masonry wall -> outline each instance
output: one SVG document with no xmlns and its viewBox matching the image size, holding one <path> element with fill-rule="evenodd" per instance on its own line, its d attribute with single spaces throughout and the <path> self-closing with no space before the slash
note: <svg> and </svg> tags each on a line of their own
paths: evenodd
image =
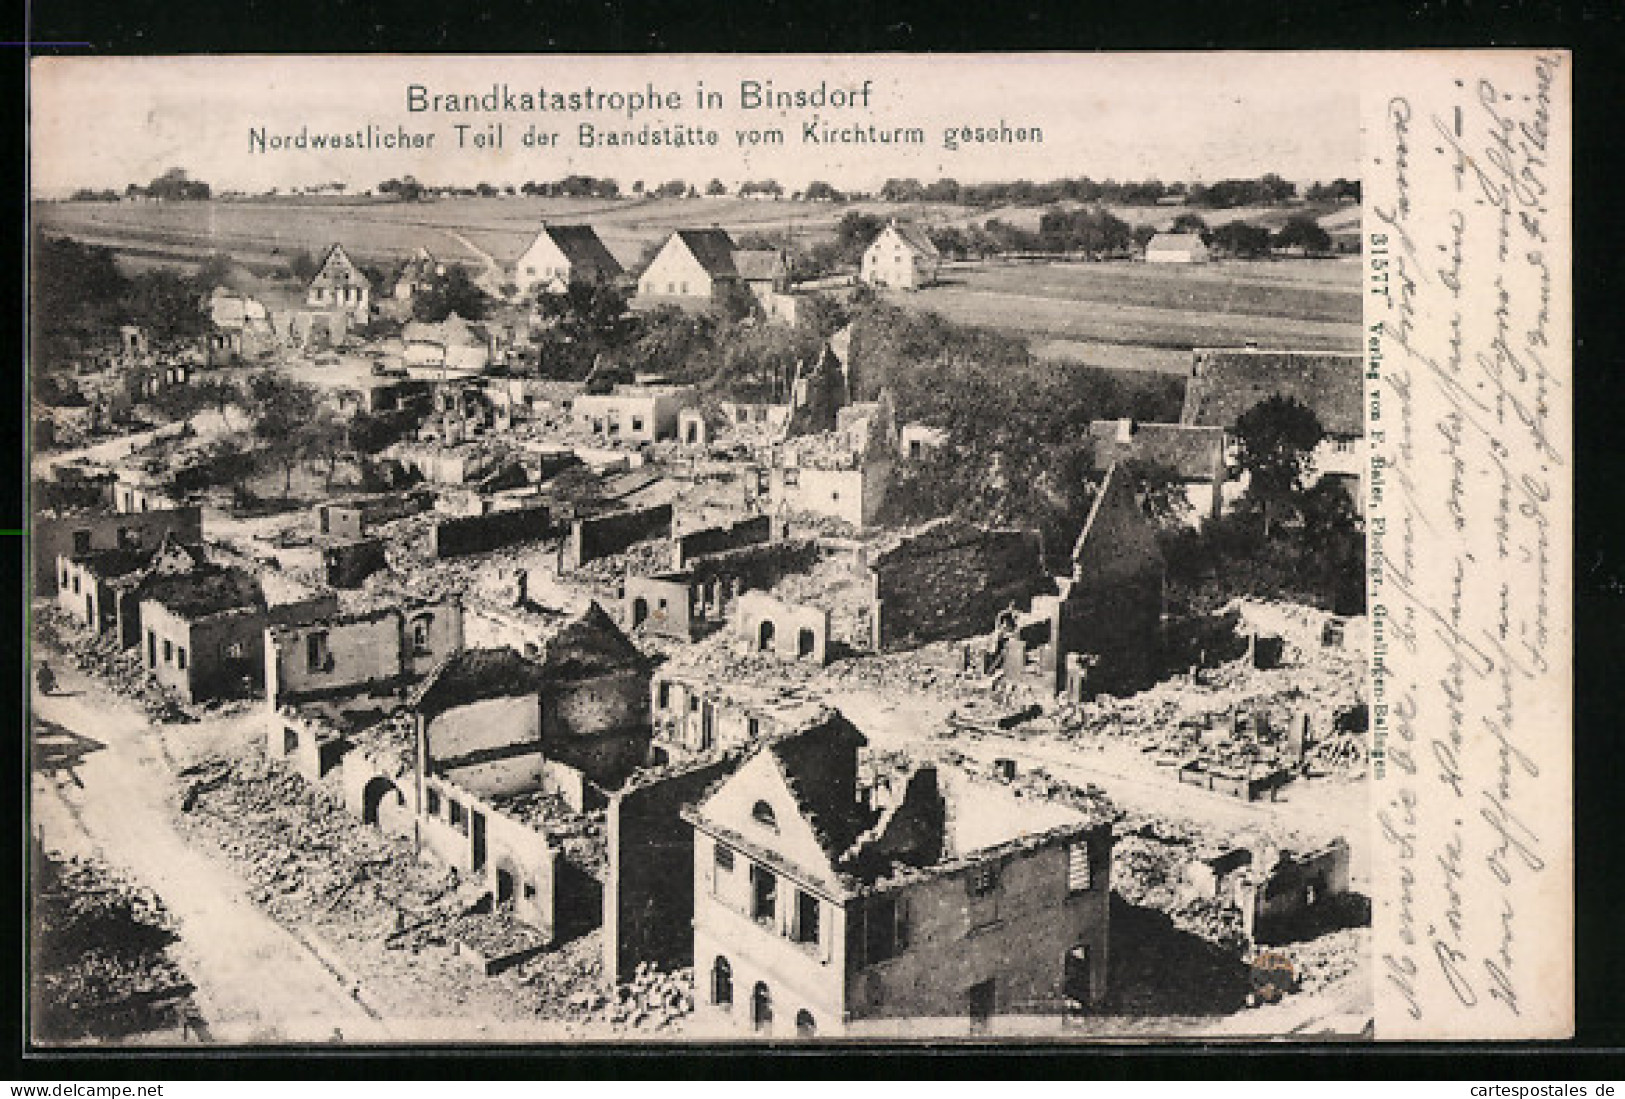
<svg viewBox="0 0 1625 1099">
<path fill-rule="evenodd" d="M 732 549 L 769 542 L 772 537 L 772 522 L 770 517 L 763 515 L 742 520 L 729 526 L 703 529 L 674 538 L 673 569 L 683 569 L 695 558 Z"/>
<path fill-rule="evenodd" d="M 352 589 L 361 587 L 368 577 L 388 567 L 384 540 L 375 538 L 367 538 L 333 544 L 323 547 L 324 582 L 335 588 Z"/>
<path fill-rule="evenodd" d="M 680 816 L 681 807 L 698 801 L 708 787 L 733 768 L 733 759 L 711 761 L 613 795 L 607 813 L 609 873 L 603 896 L 605 971 L 615 982 L 629 981 L 642 961 L 667 970 L 693 962 L 695 832 Z"/>
<path fill-rule="evenodd" d="M 866 965 L 855 940 L 862 923 L 849 918 L 849 972 L 847 1009 L 853 1021 L 849 1033 L 886 1033 L 913 1026 L 940 1034 L 969 1033 L 968 990 L 987 979 L 995 982 L 994 1015 L 1060 1015 L 1065 1005 L 1063 994 L 1066 954 L 1075 947 L 1088 945 L 1091 962 L 1090 997 L 1096 1002 L 1107 993 L 1111 841 L 1097 831 L 1090 844 L 1091 882 L 1089 889 L 1068 895 L 1067 843 L 1059 843 L 1002 857 L 996 891 L 989 898 L 970 899 L 969 871 L 931 878 L 897 894 L 907 937 L 906 947 L 889 959 Z M 863 910 L 860 901 L 849 908 L 849 916 Z"/>
<path fill-rule="evenodd" d="M 1041 565 L 1038 535 L 1032 532 L 996 530 L 984 531 L 967 525 L 945 524 L 927 531 L 877 559 L 872 566 L 874 597 L 871 618 L 876 651 L 894 651 L 933 641 L 967 638 L 990 631 L 999 613 L 1013 603 L 1023 608 L 1049 583 Z"/>
<path fill-rule="evenodd" d="M 551 685 L 542 700 L 541 735 L 546 756 L 579 769 L 589 780 L 605 788 L 619 786 L 626 776 L 646 759 L 652 732 L 650 725 L 650 677 L 647 671 L 632 670 L 574 683 Z"/>
<path fill-rule="evenodd" d="M 819 561 L 820 553 L 817 543 L 811 539 L 796 539 L 770 542 L 706 556 L 691 562 L 686 569 L 698 584 L 721 582 L 726 586 L 737 580 L 741 590 L 769 588 L 784 576 L 808 571 Z"/>
<path fill-rule="evenodd" d="M 540 711 L 536 695 L 486 699 L 453 708 L 433 718 L 427 725 L 428 768 L 433 771 L 456 769 L 452 779 L 460 785 L 494 795 L 538 788 L 542 780 L 542 740 Z"/>
<path fill-rule="evenodd" d="M 750 853 L 697 830 L 693 863 L 694 955 L 697 1018 L 705 1028 L 742 1035 L 752 1034 L 751 999 L 758 982 L 768 988 L 774 1017 L 771 1036 L 794 1036 L 797 1013 L 809 1012 L 819 1037 L 843 1034 L 848 945 L 841 905 L 808 884 L 785 876 L 778 865 L 771 868 L 777 876 L 776 913 L 772 921 L 757 921 L 750 916 Z M 816 945 L 793 942 L 785 933 L 798 889 L 819 898 L 820 940 Z M 733 1001 L 730 1007 L 714 1002 L 713 972 L 718 958 L 725 959 L 732 973 Z M 717 868 L 717 847 L 733 850 L 733 869 L 726 872 Z"/>
<path fill-rule="evenodd" d="M 1131 693 L 1154 682 L 1160 647 L 1163 582 L 1160 569 L 1146 569 L 1135 575 L 1119 578 L 1111 582 L 1077 583 L 1061 607 L 1058 622 L 1058 654 L 1079 653 L 1096 661 L 1084 674 L 1081 686 L 1082 696 Z"/>
<path fill-rule="evenodd" d="M 769 652 L 782 659 L 806 659 L 821 665 L 827 662 L 827 648 L 829 628 L 829 612 L 822 608 L 784 602 L 760 592 L 750 592 L 741 597 L 736 614 L 737 632 L 748 644 L 751 652 Z"/>
<path fill-rule="evenodd" d="M 265 612 L 253 607 L 214 615 L 193 623 L 179 617 L 156 602 L 148 599 L 140 606 L 144 634 L 140 648 L 145 668 L 158 682 L 175 691 L 186 702 L 196 702 L 234 693 L 245 680 L 251 688 L 263 686 L 264 672 L 263 639 L 266 623 Z M 164 641 L 170 642 L 170 655 L 165 658 Z M 181 667 L 180 650 L 185 649 L 185 668 Z M 232 655 L 233 647 L 242 655 Z"/>
<path fill-rule="evenodd" d="M 593 518 L 576 520 L 561 551 L 561 562 L 566 570 L 576 569 L 588 562 L 620 552 L 639 542 L 654 538 L 670 538 L 674 511 L 669 503 L 654 507 L 615 512 Z"/>
<path fill-rule="evenodd" d="M 267 631 L 266 689 L 275 704 L 294 699 L 320 696 L 395 682 L 403 674 L 402 627 L 398 613 L 387 613 L 367 620 L 285 627 Z M 324 635 L 327 660 L 312 668 L 308 658 L 310 637 Z"/>
<path fill-rule="evenodd" d="M 693 640 L 696 625 L 692 611 L 695 598 L 695 592 L 688 577 L 642 576 L 630 575 L 626 577 L 623 603 L 626 624 L 629 629 L 641 627 L 645 632 L 687 640 Z"/>
<path fill-rule="evenodd" d="M 78 514 L 59 517 L 37 517 L 33 525 L 34 594 L 42 596 L 56 595 L 58 586 L 56 573 L 58 556 L 92 551 L 121 548 L 120 530 L 139 537 L 142 547 L 156 547 L 167 534 L 180 543 L 194 544 L 202 541 L 201 507 L 188 506 L 167 510 L 132 513 Z M 82 551 L 75 546 L 75 532 L 83 532 L 88 543 Z"/>
<path fill-rule="evenodd" d="M 495 809 L 489 802 L 455 783 L 431 776 L 425 780 L 425 801 L 417 822 L 421 844 L 458 871 L 469 872 L 497 897 L 500 873 L 509 874 L 513 890 L 512 900 L 515 916 L 552 939 L 555 927 L 555 895 L 558 853 L 543 834 Z M 486 844 L 483 863 L 477 861 L 474 843 L 476 815 L 483 823 Z M 453 823 L 451 809 L 453 801 L 461 808 L 460 822 Z"/>
<path fill-rule="evenodd" d="M 506 546 L 549 538 L 559 533 L 546 506 L 537 506 L 476 516 L 440 520 L 431 530 L 431 553 L 439 559 L 491 551 Z"/>
</svg>

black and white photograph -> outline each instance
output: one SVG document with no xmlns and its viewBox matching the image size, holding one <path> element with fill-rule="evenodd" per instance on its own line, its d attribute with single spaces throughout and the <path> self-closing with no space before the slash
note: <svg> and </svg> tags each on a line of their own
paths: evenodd
<svg viewBox="0 0 1625 1099">
<path fill-rule="evenodd" d="M 1567 302 L 1532 240 L 1553 242 L 1543 141 L 1567 121 L 1563 55 L 1430 61 L 1437 103 L 1386 94 L 1359 53 L 1022 55 L 51 57 L 32 62 L 30 186 L 29 1040 L 38 1049 L 514 1044 L 1151 1043 L 1205 1039 L 1365 1042 L 1389 1036 L 1549 1036 L 1570 1023 L 1561 968 L 1537 963 L 1525 927 L 1567 902 L 1567 837 L 1534 785 L 1567 778 L 1567 718 L 1526 701 L 1568 658 L 1563 465 Z"/>
</svg>

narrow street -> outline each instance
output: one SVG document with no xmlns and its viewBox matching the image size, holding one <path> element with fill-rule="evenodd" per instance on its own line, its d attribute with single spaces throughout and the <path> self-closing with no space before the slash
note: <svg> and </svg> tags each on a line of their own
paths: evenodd
<svg viewBox="0 0 1625 1099">
<path fill-rule="evenodd" d="M 34 713 L 77 739 L 60 763 L 34 766 L 31 826 L 39 831 L 47 847 L 72 855 L 93 854 L 158 894 L 179 924 L 175 956 L 197 987 L 196 998 L 211 1040 L 231 1043 L 326 1042 L 341 1036 L 345 1042 L 388 1040 L 390 1032 L 352 997 L 329 970 L 296 937 L 260 911 L 247 896 L 243 883 L 224 862 L 188 845 L 171 822 L 173 783 L 156 734 L 144 712 L 57 658 L 58 694 L 33 697 Z"/>
</svg>

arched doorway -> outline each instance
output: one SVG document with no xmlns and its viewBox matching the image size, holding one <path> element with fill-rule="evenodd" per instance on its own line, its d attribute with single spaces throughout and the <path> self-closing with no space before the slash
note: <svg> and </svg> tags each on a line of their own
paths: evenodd
<svg viewBox="0 0 1625 1099">
<path fill-rule="evenodd" d="M 801 1009 L 796 1016 L 796 1032 L 798 1037 L 803 1038 L 816 1037 L 816 1026 L 813 1016 L 809 1011 Z"/>
<path fill-rule="evenodd" d="M 813 629 L 803 627 L 798 634 L 798 657 L 805 658 L 813 656 L 816 650 L 816 639 Z"/>
<path fill-rule="evenodd" d="M 382 776 L 374 776 L 363 789 L 363 822 L 374 825 L 389 834 L 404 834 L 410 831 L 410 821 L 408 817 L 404 795 L 392 781 Z"/>
<path fill-rule="evenodd" d="M 721 955 L 715 959 L 712 969 L 711 981 L 712 1003 L 717 1006 L 731 1009 L 733 1002 L 733 983 L 730 963 Z"/>
<path fill-rule="evenodd" d="M 773 1015 L 771 995 L 766 982 L 758 982 L 753 992 L 751 1013 L 752 1027 L 755 1032 L 766 1034 L 771 1034 Z"/>
<path fill-rule="evenodd" d="M 498 906 L 514 902 L 516 894 L 516 877 L 512 868 L 504 863 L 499 863 L 495 872 L 496 887 L 495 894 L 495 901 Z"/>
<path fill-rule="evenodd" d="M 759 625 L 758 636 L 758 651 L 766 652 L 773 648 L 775 637 L 775 628 L 772 621 L 764 619 Z"/>
<path fill-rule="evenodd" d="M 635 628 L 643 623 L 648 618 L 649 610 L 647 600 L 642 597 L 638 597 L 633 601 L 632 610 L 632 626 Z"/>
</svg>

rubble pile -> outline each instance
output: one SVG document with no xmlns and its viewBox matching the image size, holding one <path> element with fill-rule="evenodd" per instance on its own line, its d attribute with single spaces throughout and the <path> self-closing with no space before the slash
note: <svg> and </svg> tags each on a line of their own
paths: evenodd
<svg viewBox="0 0 1625 1099">
<path fill-rule="evenodd" d="M 1170 763 L 1199 759 L 1211 767 L 1240 770 L 1256 767 L 1297 767 L 1300 761 L 1287 755 L 1289 728 L 1303 715 L 1309 716 L 1309 747 L 1302 760 L 1323 770 L 1358 774 L 1368 762 L 1363 725 L 1352 715 L 1363 714 L 1366 668 L 1355 647 L 1322 647 L 1318 622 L 1327 618 L 1322 612 L 1286 605 L 1247 603 L 1243 609 L 1265 607 L 1271 627 L 1285 623 L 1283 660 L 1278 668 L 1258 669 L 1247 655 L 1189 676 L 1172 677 L 1128 699 L 1102 696 L 1090 702 L 1063 705 L 1057 712 L 1059 735 L 1068 740 L 1100 736 L 1125 737 L 1144 751 Z M 1357 622 L 1349 626 L 1347 636 L 1358 633 Z"/>
<path fill-rule="evenodd" d="M 295 773 L 256 755 L 241 759 L 210 758 L 178 771 L 182 827 L 205 831 L 236 864 L 248 884 L 250 897 L 281 922 L 335 924 L 358 937 L 373 938 L 431 918 L 448 918 L 458 911 L 455 872 L 416 860 L 408 841 L 388 836 L 348 813 L 332 789 L 309 785 Z"/>
<path fill-rule="evenodd" d="M 896 692 L 930 693 L 945 698 L 952 698 L 975 692 L 973 685 L 960 673 L 961 655 L 955 643 L 939 642 L 908 652 L 883 654 L 836 662 L 824 670 L 823 678 L 832 685 L 850 689 Z"/>
<path fill-rule="evenodd" d="M 665 539 L 652 539 L 633 544 L 621 552 L 594 559 L 567 573 L 565 579 L 617 597 L 626 575 L 651 575 L 671 571 L 673 556 L 671 543 Z"/>
<path fill-rule="evenodd" d="M 577 992 L 568 1002 L 569 1009 L 595 1028 L 607 1028 L 616 1034 L 634 1031 L 680 1033 L 683 1020 L 693 1013 L 695 1004 L 693 970 L 687 967 L 668 972 L 659 971 L 646 962 L 639 965 L 631 982 L 616 986 L 612 994 L 597 990 Z"/>
<path fill-rule="evenodd" d="M 192 986 L 167 950 L 176 937 L 172 918 L 154 893 L 125 881 L 100 862 L 36 850 L 34 925 L 35 1035 L 46 1040 L 109 1038 L 174 1028 L 197 1014 L 191 999 Z"/>
</svg>

